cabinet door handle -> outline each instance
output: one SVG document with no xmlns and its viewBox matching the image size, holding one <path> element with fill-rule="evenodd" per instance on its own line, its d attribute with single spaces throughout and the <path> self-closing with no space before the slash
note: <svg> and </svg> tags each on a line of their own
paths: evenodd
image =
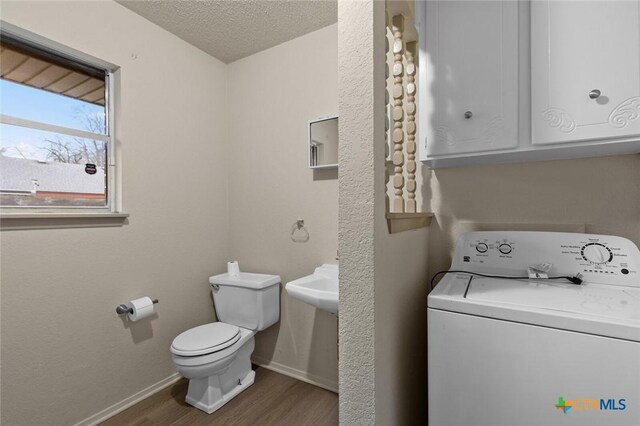
<svg viewBox="0 0 640 426">
<path fill-rule="evenodd" d="M 466 119 L 470 119 L 472 116 L 473 115 L 471 111 L 466 111 L 464 114 L 464 118 Z"/>
<path fill-rule="evenodd" d="M 589 92 L 589 98 L 592 99 L 596 99 L 600 97 L 601 93 L 601 91 L 597 89 L 595 89 Z"/>
</svg>

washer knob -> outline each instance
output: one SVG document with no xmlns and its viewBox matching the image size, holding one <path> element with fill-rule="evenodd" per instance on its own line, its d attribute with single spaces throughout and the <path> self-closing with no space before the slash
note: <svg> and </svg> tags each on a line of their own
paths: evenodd
<svg viewBox="0 0 640 426">
<path fill-rule="evenodd" d="M 511 253 L 513 249 L 511 245 L 506 243 L 502 243 L 498 248 L 499 252 L 503 254 L 509 254 Z"/>
<path fill-rule="evenodd" d="M 597 264 L 602 264 L 610 262 L 612 260 L 613 256 L 610 250 L 605 246 L 599 243 L 591 243 L 586 245 L 582 249 L 582 255 L 584 259 L 592 263 Z"/>
<path fill-rule="evenodd" d="M 482 253 L 484 253 L 488 251 L 488 245 L 485 243 L 478 243 L 476 246 L 476 248 L 477 252 Z"/>
</svg>

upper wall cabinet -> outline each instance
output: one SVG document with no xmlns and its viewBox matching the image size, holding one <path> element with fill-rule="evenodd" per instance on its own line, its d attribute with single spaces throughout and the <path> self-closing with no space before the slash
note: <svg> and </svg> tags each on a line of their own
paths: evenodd
<svg viewBox="0 0 640 426">
<path fill-rule="evenodd" d="M 419 158 L 432 167 L 512 162 L 610 155 L 640 152 L 640 0 L 578 1 L 511 1 L 464 1 L 435 0 L 417 3 L 417 15 L 422 17 L 419 24 Z"/>
<path fill-rule="evenodd" d="M 532 140 L 534 144 L 550 144 L 597 139 L 610 139 L 640 136 L 640 3 L 636 1 L 535 1 L 531 3 L 532 111 Z"/>
<path fill-rule="evenodd" d="M 428 1 L 426 5 L 426 80 L 426 96 L 431 100 L 425 104 L 426 145 L 428 157 L 472 152 L 491 151 L 515 147 L 517 143 L 518 67 L 518 25 L 517 2 L 507 1 Z"/>
</svg>

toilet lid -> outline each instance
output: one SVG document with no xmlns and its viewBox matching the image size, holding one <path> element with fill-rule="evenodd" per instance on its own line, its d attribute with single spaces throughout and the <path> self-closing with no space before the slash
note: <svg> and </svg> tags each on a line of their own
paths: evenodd
<svg viewBox="0 0 640 426">
<path fill-rule="evenodd" d="M 175 338 L 171 346 L 171 352 L 177 355 L 186 356 L 195 356 L 212 353 L 229 347 L 240 339 L 240 329 L 236 326 L 229 324 L 219 322 L 215 322 L 199 326 L 186 331 Z"/>
</svg>

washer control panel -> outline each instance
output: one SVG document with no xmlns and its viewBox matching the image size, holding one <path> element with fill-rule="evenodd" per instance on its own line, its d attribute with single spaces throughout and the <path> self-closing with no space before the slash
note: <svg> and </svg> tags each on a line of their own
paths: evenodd
<svg viewBox="0 0 640 426">
<path fill-rule="evenodd" d="M 472 242 L 470 246 L 475 247 L 476 252 L 484 257 L 488 257 L 494 253 L 499 253 L 503 255 L 510 255 L 514 251 L 515 247 L 515 242 L 507 238 L 497 240 L 488 238 L 478 238 L 477 240 Z"/>
<path fill-rule="evenodd" d="M 526 276 L 528 268 L 543 264 L 551 265 L 549 276 L 582 274 L 586 282 L 640 287 L 640 252 L 635 244 L 629 240 L 621 237 L 590 234 L 545 232 L 508 231 L 465 232 L 458 240 L 455 251 L 452 268 L 492 274 L 521 275 Z"/>
</svg>

